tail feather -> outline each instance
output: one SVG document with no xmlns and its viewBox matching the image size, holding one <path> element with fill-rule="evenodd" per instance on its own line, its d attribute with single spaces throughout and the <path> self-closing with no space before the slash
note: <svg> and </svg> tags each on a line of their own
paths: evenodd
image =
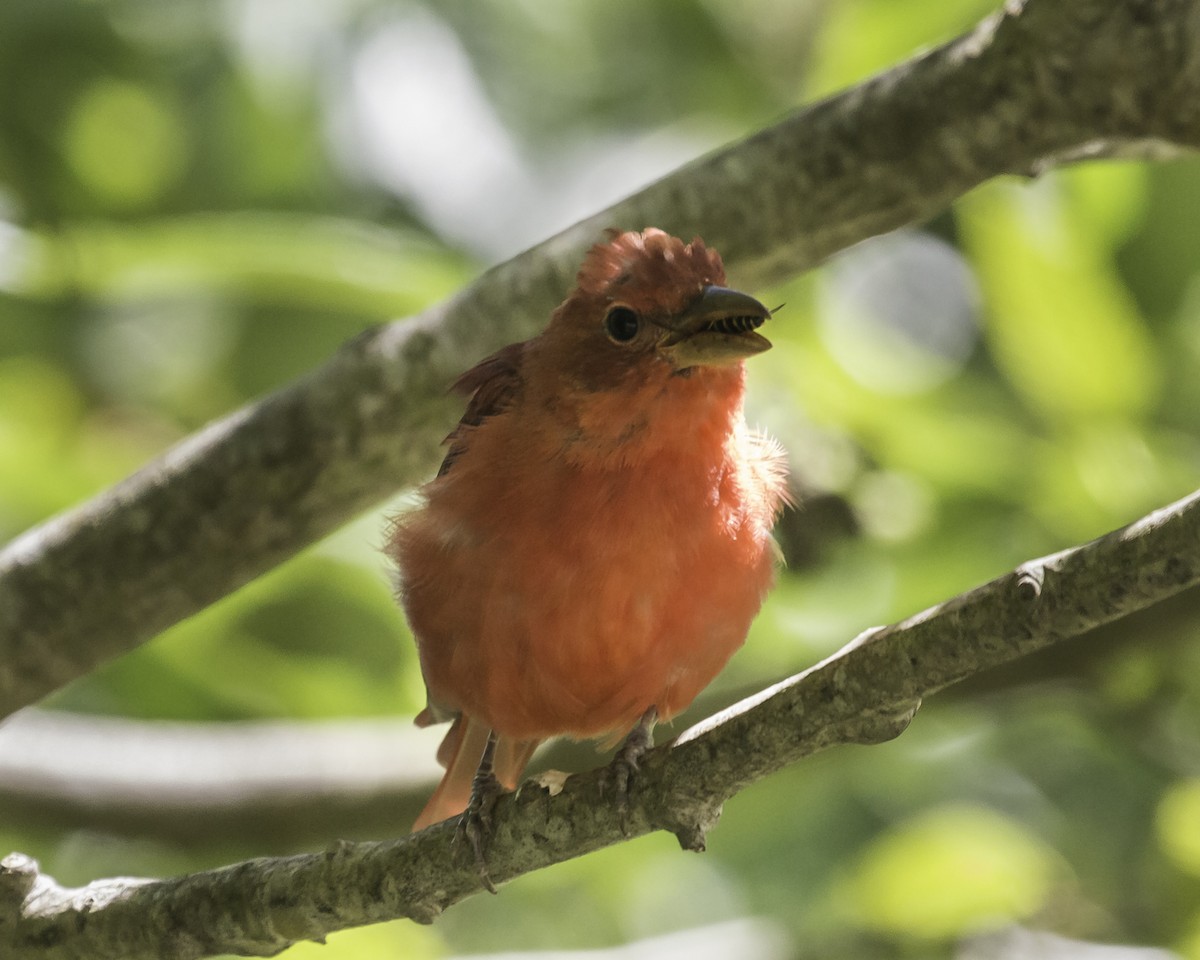
<svg viewBox="0 0 1200 960">
<path fill-rule="evenodd" d="M 498 739 L 495 760 L 495 773 L 500 782 L 509 790 L 515 790 L 519 784 L 521 777 L 533 754 L 542 741 L 538 740 L 516 740 L 502 736 Z"/>
<path fill-rule="evenodd" d="M 413 832 L 461 813 L 469 804 L 475 775 L 490 733 L 489 727 L 477 719 L 463 714 L 455 718 L 438 751 L 438 759 L 446 768 L 446 772 L 413 826 Z M 515 740 L 501 735 L 497 740 L 493 772 L 507 790 L 514 790 L 540 740 Z"/>
</svg>

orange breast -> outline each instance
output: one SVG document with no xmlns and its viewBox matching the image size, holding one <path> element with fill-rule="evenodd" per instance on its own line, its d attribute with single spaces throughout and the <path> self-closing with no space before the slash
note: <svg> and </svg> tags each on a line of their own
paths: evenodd
<svg viewBox="0 0 1200 960">
<path fill-rule="evenodd" d="M 472 455 L 428 488 L 426 507 L 400 522 L 392 549 L 402 572 L 402 598 L 417 641 L 431 698 L 444 706 L 483 718 L 499 733 L 521 740 L 566 734 L 579 738 L 622 734 L 653 704 L 668 719 L 691 702 L 740 646 L 772 580 L 774 564 L 770 528 L 779 505 L 783 483 L 773 447 L 738 429 L 732 436 L 713 430 L 624 469 L 594 468 L 546 456 L 504 436 L 502 423 L 473 437 Z"/>
</svg>

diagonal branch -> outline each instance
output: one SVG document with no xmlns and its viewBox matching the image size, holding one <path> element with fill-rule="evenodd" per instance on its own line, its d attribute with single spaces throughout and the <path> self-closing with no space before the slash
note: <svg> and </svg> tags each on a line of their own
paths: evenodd
<svg viewBox="0 0 1200 960">
<path fill-rule="evenodd" d="M 353 342 L 311 375 L 213 424 L 98 498 L 23 535 L 0 552 L 0 717 L 34 701 L 239 587 L 429 471 L 456 408 L 444 386 L 481 354 L 532 333 L 562 296 L 583 251 L 605 227 L 639 228 L 651 223 L 686 236 L 701 234 L 723 254 L 738 285 L 753 287 L 785 280 L 858 240 L 935 214 L 965 191 L 999 174 L 1037 172 L 1067 160 L 1200 146 L 1200 11 L 1195 0 L 1009 0 L 1006 9 L 964 36 L 698 161 L 484 275 L 454 298 L 414 318 L 381 327 Z"/>
<path fill-rule="evenodd" d="M 1200 582 L 1200 492 L 1088 544 L 1044 558 L 891 627 L 869 631 L 833 657 L 699 724 L 646 756 L 624 820 L 604 791 L 606 770 L 576 776 L 552 790 L 531 781 L 499 803 L 489 860 L 492 878 L 498 882 L 658 829 L 673 831 L 686 849 L 700 850 L 726 799 L 756 780 L 832 744 L 881 742 L 902 733 L 924 697 L 958 681 L 1154 604 Z M 399 841 L 334 845 L 325 853 L 257 860 L 170 880 L 105 879 L 78 890 L 62 889 L 31 860 L 16 853 L 0 863 L 0 953 L 30 960 L 188 960 L 220 953 L 269 956 L 302 939 L 318 939 L 338 929 L 407 916 L 424 923 L 481 888 L 470 853 L 453 843 L 454 827 L 448 822 Z"/>
</svg>

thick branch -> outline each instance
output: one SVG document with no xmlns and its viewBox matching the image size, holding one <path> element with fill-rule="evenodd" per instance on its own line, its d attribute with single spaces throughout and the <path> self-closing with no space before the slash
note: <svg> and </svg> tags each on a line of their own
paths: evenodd
<svg viewBox="0 0 1200 960">
<path fill-rule="evenodd" d="M 351 344 L 310 376 L 208 427 L 109 492 L 17 539 L 0 554 L 0 717 L 41 697 L 244 584 L 401 487 L 426 477 L 457 407 L 444 393 L 455 374 L 484 353 L 533 332 L 564 293 L 583 251 L 605 227 L 660 226 L 685 236 L 699 233 L 724 254 L 736 283 L 750 288 L 783 280 L 859 240 L 931 215 L 979 183 L 1000 174 L 1037 171 L 1067 158 L 1121 154 L 1150 143 L 1200 146 L 1200 8 L 1194 0 L 1030 0 L 1025 6 L 1009 1 L 1009 13 L 990 18 L 969 35 L 797 114 L 749 139 L 710 155 L 479 278 L 455 298 L 412 319 L 379 328 Z"/>
<path fill-rule="evenodd" d="M 661 828 L 676 833 L 685 849 L 702 850 L 706 831 L 715 823 L 724 801 L 748 784 L 832 744 L 881 742 L 902 732 L 924 697 L 969 676 L 1154 604 L 1200 581 L 1200 493 L 1089 544 L 1025 564 L 1020 569 L 894 626 L 869 632 L 823 663 L 728 709 L 647 755 L 624 820 L 604 792 L 605 770 L 568 778 L 558 794 L 532 781 L 499 803 L 489 860 L 493 879 L 499 882 Z M 382 843 L 340 844 L 321 854 L 257 860 L 172 880 L 104 880 L 75 891 L 60 888 L 28 859 L 14 854 L 0 869 L 0 945 L 24 960 L 188 960 L 223 952 L 254 956 L 274 954 L 297 940 L 319 938 L 337 929 L 406 916 L 424 922 L 481 888 L 471 855 L 453 842 L 454 824 L 441 824 L 413 837 Z"/>
</svg>

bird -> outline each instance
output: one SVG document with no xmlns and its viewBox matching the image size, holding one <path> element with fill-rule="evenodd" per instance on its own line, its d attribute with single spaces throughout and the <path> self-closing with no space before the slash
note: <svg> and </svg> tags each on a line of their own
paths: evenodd
<svg viewBox="0 0 1200 960">
<path fill-rule="evenodd" d="M 562 736 L 614 746 L 629 733 L 625 758 L 633 769 L 656 722 L 666 722 L 688 706 L 743 643 L 781 562 L 771 529 L 787 500 L 785 456 L 776 441 L 748 427 L 743 413 L 747 359 L 772 345 L 758 330 L 773 313 L 748 294 L 728 288 L 721 257 L 698 237 L 688 243 L 652 226 L 639 231 L 611 232 L 586 253 L 572 290 L 537 337 L 505 347 L 466 371 L 452 387 L 468 401 L 436 477 L 419 489 L 418 505 L 392 519 L 385 549 L 397 571 L 397 594 L 415 638 L 428 701 L 416 719 L 418 726 L 452 722 L 437 754 L 445 774 L 413 826 L 414 831 L 466 812 L 486 785 L 513 791 L 538 744 Z"/>
</svg>

